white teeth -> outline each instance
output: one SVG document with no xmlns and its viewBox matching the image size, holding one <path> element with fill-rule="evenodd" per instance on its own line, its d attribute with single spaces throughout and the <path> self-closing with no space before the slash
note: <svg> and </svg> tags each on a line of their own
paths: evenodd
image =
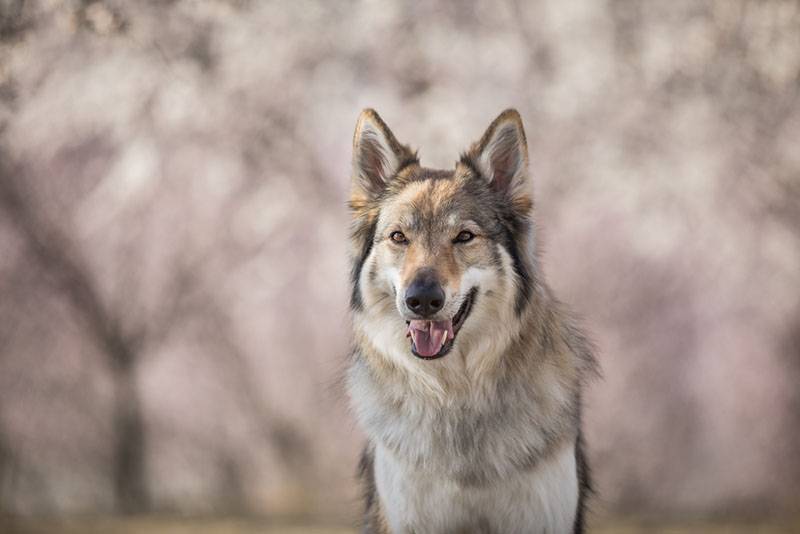
<svg viewBox="0 0 800 534">
<path fill-rule="evenodd" d="M 441 340 L 440 349 L 439 349 L 440 351 L 442 347 L 443 348 L 447 340 L 447 332 L 445 332 Z"/>
</svg>

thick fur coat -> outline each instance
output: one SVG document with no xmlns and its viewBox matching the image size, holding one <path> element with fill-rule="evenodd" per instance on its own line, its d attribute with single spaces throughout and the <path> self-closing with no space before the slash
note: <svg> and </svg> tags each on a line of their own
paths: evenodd
<svg viewBox="0 0 800 534">
<path fill-rule="evenodd" d="M 538 262 L 526 141 L 521 118 L 515 110 L 504 111 L 450 171 L 422 168 L 416 154 L 399 142 L 373 109 L 360 115 L 354 136 L 351 211 L 353 353 L 347 380 L 352 407 L 369 440 L 359 465 L 367 499 L 363 532 L 373 534 L 490 533 L 494 534 L 582 532 L 589 477 L 581 436 L 581 388 L 596 368 L 589 343 L 547 287 Z"/>
</svg>

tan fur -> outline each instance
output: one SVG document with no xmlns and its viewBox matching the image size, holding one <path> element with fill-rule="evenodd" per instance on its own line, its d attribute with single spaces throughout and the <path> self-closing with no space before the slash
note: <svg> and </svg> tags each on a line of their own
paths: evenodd
<svg viewBox="0 0 800 534">
<path fill-rule="evenodd" d="M 354 359 L 347 379 L 354 410 L 371 441 L 362 461 L 362 472 L 368 492 L 365 533 L 440 532 L 528 533 L 570 527 L 577 533 L 582 530 L 582 504 L 587 482 L 580 441 L 580 401 L 582 384 L 596 371 L 590 345 L 549 290 L 539 269 L 531 216 L 533 204 L 527 179 L 528 154 L 521 119 L 513 109 L 500 114 L 451 172 L 423 168 L 409 148 L 399 143 L 374 111 L 367 110 L 359 120 L 354 141 L 352 220 Z M 406 335 L 406 320 L 412 317 L 404 306 L 404 293 L 421 270 L 434 273 L 447 298 L 434 320 L 453 319 L 462 308 L 469 308 L 448 354 L 429 361 L 413 356 Z M 465 243 L 455 240 L 462 230 L 476 236 Z M 398 230 L 407 238 L 399 244 L 389 237 Z M 418 493 L 431 490 L 431 503 Z"/>
</svg>

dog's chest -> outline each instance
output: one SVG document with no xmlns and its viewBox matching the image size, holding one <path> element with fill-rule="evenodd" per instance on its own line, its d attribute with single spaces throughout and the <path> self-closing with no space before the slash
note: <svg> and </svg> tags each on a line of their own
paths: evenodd
<svg viewBox="0 0 800 534">
<path fill-rule="evenodd" d="M 465 486 L 476 486 L 489 484 L 539 463 L 542 457 L 551 454 L 554 436 L 559 434 L 559 427 L 566 419 L 553 411 L 544 412 L 536 402 L 509 389 L 503 397 L 477 407 L 466 405 L 435 409 L 410 400 L 401 405 L 384 402 L 379 394 L 366 394 L 361 399 L 360 420 L 375 444 L 380 444 L 408 466 L 426 471 L 434 471 Z M 362 391 L 376 391 L 371 388 Z"/>
<path fill-rule="evenodd" d="M 428 534 L 466 532 L 488 534 L 527 534 L 571 532 L 578 503 L 578 483 L 576 471 L 574 444 L 570 443 L 540 462 L 537 466 L 483 486 L 465 486 L 426 469 L 411 468 L 400 461 L 388 450 L 378 445 L 375 452 L 375 479 L 379 497 L 393 533 L 424 533 Z"/>
</svg>

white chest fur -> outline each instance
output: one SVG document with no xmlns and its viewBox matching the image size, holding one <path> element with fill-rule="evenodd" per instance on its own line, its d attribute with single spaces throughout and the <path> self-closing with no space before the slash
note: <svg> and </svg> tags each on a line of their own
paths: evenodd
<svg viewBox="0 0 800 534">
<path fill-rule="evenodd" d="M 534 467 L 484 487 L 465 487 L 424 470 L 414 469 L 404 465 L 387 450 L 379 445 L 375 451 L 375 478 L 381 504 L 394 534 L 450 534 L 454 532 L 520 534 L 559 534 L 572 532 L 578 501 L 578 487 L 574 443 L 569 443 Z"/>
</svg>

